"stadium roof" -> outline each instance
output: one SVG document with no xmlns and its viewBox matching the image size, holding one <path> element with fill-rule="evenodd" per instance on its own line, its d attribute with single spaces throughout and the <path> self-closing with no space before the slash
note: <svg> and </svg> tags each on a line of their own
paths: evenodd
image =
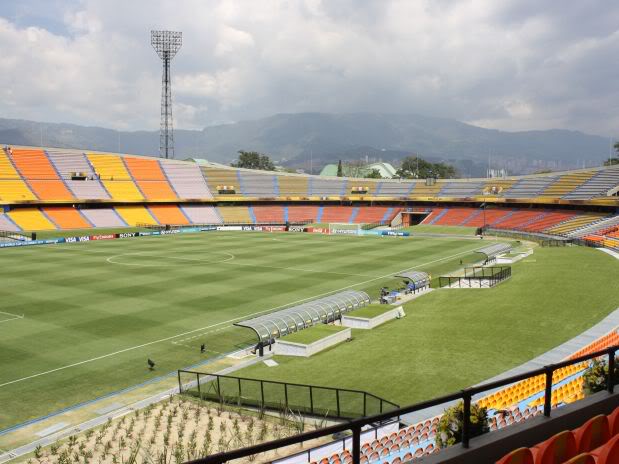
<svg viewBox="0 0 619 464">
<path fill-rule="evenodd" d="M 287 308 L 268 314 L 236 323 L 233 325 L 249 328 L 255 331 L 259 338 L 260 342 L 269 342 L 275 339 L 304 329 L 320 323 L 327 323 L 332 322 L 339 318 L 341 314 L 370 304 L 370 298 L 366 292 L 349 290 L 318 299 L 299 305 Z"/>
<path fill-rule="evenodd" d="M 477 250 L 475 251 L 479 253 L 485 254 L 488 258 L 495 257 L 512 249 L 512 247 L 510 244 L 502 243 L 498 243 L 496 244 L 490 245 Z"/>
</svg>

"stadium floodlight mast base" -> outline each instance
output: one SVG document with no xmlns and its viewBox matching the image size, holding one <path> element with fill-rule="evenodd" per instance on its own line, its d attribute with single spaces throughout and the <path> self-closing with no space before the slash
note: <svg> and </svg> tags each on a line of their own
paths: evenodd
<svg viewBox="0 0 619 464">
<path fill-rule="evenodd" d="M 174 144 L 173 125 L 172 110 L 171 87 L 170 64 L 171 61 L 182 46 L 182 32 L 155 30 L 151 30 L 151 44 L 159 57 L 163 62 L 162 86 L 161 101 L 160 145 L 160 156 L 167 158 L 174 158 Z"/>
</svg>

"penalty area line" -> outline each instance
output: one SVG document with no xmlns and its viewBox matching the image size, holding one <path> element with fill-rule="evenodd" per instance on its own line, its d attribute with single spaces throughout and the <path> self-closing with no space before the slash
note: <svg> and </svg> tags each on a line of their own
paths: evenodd
<svg viewBox="0 0 619 464">
<path fill-rule="evenodd" d="M 274 311 L 293 305 L 302 303 L 306 301 L 325 296 L 392 276 L 396 274 L 420 267 L 425 266 L 473 252 L 481 248 L 477 245 L 476 247 L 448 256 L 440 258 L 403 269 L 347 286 L 305 298 L 282 305 L 217 323 L 171 336 L 141 344 L 74 363 L 16 379 L 6 382 L 0 384 L 0 388 L 35 378 L 97 361 L 142 348 L 156 344 L 172 340 L 223 325 L 233 323 L 238 321 Z"/>
</svg>

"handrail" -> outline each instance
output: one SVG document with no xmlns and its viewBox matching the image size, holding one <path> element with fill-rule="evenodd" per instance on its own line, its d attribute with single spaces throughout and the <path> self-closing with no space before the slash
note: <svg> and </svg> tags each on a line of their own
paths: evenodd
<svg viewBox="0 0 619 464">
<path fill-rule="evenodd" d="M 606 381 L 608 393 L 613 394 L 615 382 L 614 370 L 616 353 L 619 349 L 619 344 L 596 352 L 552 364 L 520 374 L 464 389 L 460 391 L 386 412 L 307 432 L 297 435 L 255 445 L 235 450 L 216 454 L 187 462 L 191 464 L 222 464 L 228 461 L 249 456 L 345 431 L 353 431 L 352 445 L 353 464 L 359 464 L 361 454 L 360 441 L 361 431 L 364 426 L 384 421 L 389 419 L 457 400 L 463 400 L 464 406 L 462 437 L 462 448 L 468 448 L 470 439 L 470 414 L 471 402 L 474 395 L 508 385 L 540 375 L 546 375 L 544 406 L 544 415 L 549 418 L 551 414 L 552 384 L 552 379 L 554 371 L 568 366 L 604 356 L 608 356 L 609 368 Z"/>
</svg>

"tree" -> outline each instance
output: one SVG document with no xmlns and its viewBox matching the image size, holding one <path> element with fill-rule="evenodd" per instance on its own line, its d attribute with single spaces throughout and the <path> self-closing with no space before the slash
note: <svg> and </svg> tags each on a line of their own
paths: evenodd
<svg viewBox="0 0 619 464">
<path fill-rule="evenodd" d="M 382 179 L 382 177 L 379 170 L 377 169 L 372 169 L 364 175 L 365 178 L 376 179 Z"/>
<path fill-rule="evenodd" d="M 337 168 L 337 177 L 343 177 L 342 161 L 340 160 L 339 160 Z"/>
<path fill-rule="evenodd" d="M 270 171 L 275 171 L 275 167 L 269 157 L 269 156 L 253 151 L 249 152 L 241 150 L 237 153 L 239 153 L 239 160 L 235 163 L 231 163 L 232 167 Z"/>
<path fill-rule="evenodd" d="M 418 178 L 422 179 L 427 178 L 451 178 L 456 177 L 457 173 L 456 169 L 452 166 L 444 163 L 432 163 L 420 158 L 417 156 L 409 156 L 404 159 L 396 173 L 397 177 L 408 179 L 414 178 Z"/>
</svg>

